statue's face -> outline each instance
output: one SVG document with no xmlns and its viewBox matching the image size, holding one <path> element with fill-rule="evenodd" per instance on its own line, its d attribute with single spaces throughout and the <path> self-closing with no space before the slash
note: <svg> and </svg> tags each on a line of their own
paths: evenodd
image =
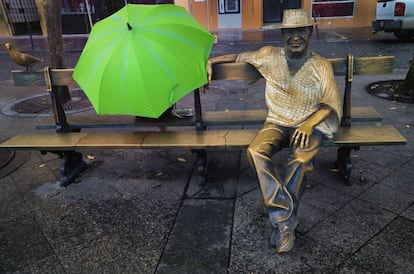
<svg viewBox="0 0 414 274">
<path fill-rule="evenodd" d="M 284 42 L 287 52 L 290 55 L 299 55 L 305 52 L 307 52 L 306 51 L 308 47 L 308 43 L 312 33 L 312 27 L 303 27 L 299 28 L 283 29 L 282 31 Z"/>
</svg>

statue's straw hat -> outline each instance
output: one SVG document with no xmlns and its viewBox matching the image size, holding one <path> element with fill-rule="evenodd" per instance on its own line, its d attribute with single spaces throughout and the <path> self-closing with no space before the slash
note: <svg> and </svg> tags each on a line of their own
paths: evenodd
<svg viewBox="0 0 414 274">
<path fill-rule="evenodd" d="M 309 16 L 307 11 L 303 9 L 287 9 L 289 10 L 284 10 L 283 19 L 282 25 L 281 28 L 295 28 L 313 26 L 314 24 L 311 20 Z"/>
</svg>

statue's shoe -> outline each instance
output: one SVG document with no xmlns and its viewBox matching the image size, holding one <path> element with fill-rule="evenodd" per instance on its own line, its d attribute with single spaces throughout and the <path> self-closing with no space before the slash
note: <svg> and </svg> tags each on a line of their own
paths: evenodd
<svg viewBox="0 0 414 274">
<path fill-rule="evenodd" d="M 291 218 L 291 220 L 279 223 L 275 230 L 271 235 L 270 240 L 270 244 L 276 248 L 276 253 L 281 254 L 289 252 L 293 247 L 295 243 L 295 237 L 294 233 L 295 229 L 298 224 L 298 220 L 295 218 Z"/>
</svg>

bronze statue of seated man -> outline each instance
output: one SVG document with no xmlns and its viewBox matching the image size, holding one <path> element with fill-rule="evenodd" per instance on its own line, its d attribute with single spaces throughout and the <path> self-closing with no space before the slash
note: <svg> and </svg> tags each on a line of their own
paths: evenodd
<svg viewBox="0 0 414 274">
<path fill-rule="evenodd" d="M 266 81 L 265 96 L 268 113 L 263 127 L 251 143 L 247 151 L 248 159 L 257 176 L 264 204 L 267 210 L 270 221 L 274 228 L 271 238 L 271 243 L 275 246 L 277 253 L 289 252 L 293 247 L 295 242 L 294 232 L 298 223 L 297 214 L 300 200 L 304 190 L 306 178 L 306 173 L 313 169 L 313 160 L 320 150 L 323 138 L 331 138 L 338 128 L 342 114 L 341 100 L 335 80 L 332 67 L 329 61 L 308 49 L 309 40 L 313 30 L 313 24 L 307 11 L 300 9 L 285 10 L 281 29 L 284 42 L 284 48 L 266 46 L 256 51 L 225 55 L 212 58 L 208 61 L 207 70 L 211 80 L 212 64 L 226 62 L 246 62 L 252 64 L 262 74 Z M 291 152 L 282 176 L 275 169 L 272 160 L 272 156 L 283 148 L 289 148 Z"/>
</svg>

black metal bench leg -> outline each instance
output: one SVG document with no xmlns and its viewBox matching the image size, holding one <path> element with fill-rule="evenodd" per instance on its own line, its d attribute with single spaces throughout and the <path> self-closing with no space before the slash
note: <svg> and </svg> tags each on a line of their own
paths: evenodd
<svg viewBox="0 0 414 274">
<path fill-rule="evenodd" d="M 352 168 L 352 164 L 350 156 L 352 150 L 359 150 L 359 147 L 339 147 L 337 151 L 337 157 L 336 164 L 344 178 L 346 186 L 347 185 L 352 185 L 351 176 Z"/>
<path fill-rule="evenodd" d="M 196 166 L 198 175 L 198 182 L 200 186 L 204 186 L 206 185 L 207 165 L 207 154 L 206 150 L 201 149 L 199 150 L 193 150 L 193 152 L 197 154 Z"/>
<path fill-rule="evenodd" d="M 66 151 L 61 153 L 62 161 L 60 169 L 60 172 L 63 177 L 61 181 L 60 180 L 60 185 L 61 187 L 65 187 L 72 183 L 81 172 L 86 169 L 87 165 L 86 164 L 82 159 L 83 158 L 81 153 L 73 151 Z"/>
</svg>

